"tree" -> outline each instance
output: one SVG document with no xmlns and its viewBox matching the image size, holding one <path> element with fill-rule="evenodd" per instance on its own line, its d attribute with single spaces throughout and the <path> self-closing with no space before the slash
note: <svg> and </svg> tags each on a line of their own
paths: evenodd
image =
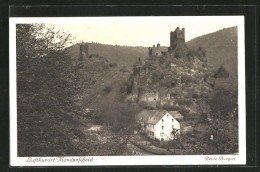
<svg viewBox="0 0 260 172">
<path fill-rule="evenodd" d="M 33 91 L 33 89 L 40 91 L 44 88 L 50 88 L 51 85 L 56 88 L 60 86 L 65 87 L 69 79 L 72 79 L 71 76 L 73 68 L 71 64 L 71 60 L 68 54 L 65 50 L 66 46 L 71 45 L 72 38 L 69 33 L 55 31 L 53 26 L 47 26 L 44 24 L 16 24 L 16 41 L 17 63 L 17 71 L 18 93 L 24 89 L 28 91 Z M 59 89 L 56 93 L 63 90 Z M 44 87 L 46 84 L 50 84 L 48 86 Z M 59 81 L 61 83 L 59 86 Z M 26 89 L 31 88 L 28 90 Z"/>
<path fill-rule="evenodd" d="M 29 59 L 43 57 L 51 53 L 64 53 L 64 49 L 73 43 L 73 39 L 69 32 L 54 31 L 54 26 L 48 26 L 45 24 L 17 24 L 16 27 L 16 41 L 17 61 L 19 62 L 24 61 Z"/>
<path fill-rule="evenodd" d="M 202 96 L 199 99 L 198 98 L 196 102 L 197 106 L 197 113 L 198 111 L 200 115 L 201 113 L 202 120 L 207 120 L 208 117 L 208 113 L 209 114 L 211 110 L 210 106 L 208 102 L 209 102 L 209 99 L 207 94 L 206 94 Z"/>
<path fill-rule="evenodd" d="M 30 107 L 37 111 L 37 110 L 45 105 L 50 107 L 58 104 L 57 108 L 65 103 L 71 104 L 70 100 L 71 100 L 75 90 L 73 89 L 77 82 L 69 82 L 71 81 L 75 81 L 78 75 L 75 75 L 71 59 L 65 49 L 71 42 L 72 38 L 69 33 L 55 31 L 53 26 L 47 26 L 44 24 L 16 24 L 16 36 L 17 68 L 18 106 L 26 108 L 30 103 L 34 104 Z M 27 102 L 23 100 L 29 100 Z"/>
<path fill-rule="evenodd" d="M 226 120 L 218 119 L 213 119 L 210 123 L 209 128 L 210 126 L 210 134 L 213 136 L 210 144 L 215 150 L 214 152 L 214 149 L 211 149 L 212 152 L 210 153 L 215 154 L 225 154 L 236 153 L 238 150 L 238 132 L 237 121 L 230 118 L 231 119 Z"/>
<path fill-rule="evenodd" d="M 237 97 L 234 95 L 229 91 L 227 91 L 222 88 L 218 88 L 213 95 L 209 102 L 211 109 L 213 117 L 209 124 L 210 130 L 210 134 L 214 137 L 211 141 L 212 146 L 216 148 L 216 152 L 212 152 L 215 153 L 221 154 L 226 153 L 233 153 L 237 152 L 238 148 L 238 122 L 236 118 L 234 118 L 230 115 L 229 114 L 237 108 Z"/>
<path fill-rule="evenodd" d="M 46 142 L 59 146 L 58 141 L 54 139 L 60 131 L 58 124 L 62 121 L 67 118 L 71 119 L 71 114 L 75 114 L 76 110 L 77 110 L 73 100 L 79 89 L 77 90 L 79 74 L 76 74 L 71 59 L 65 50 L 66 46 L 70 43 L 70 34 L 59 32 L 55 32 L 54 29 L 43 24 L 18 24 L 16 27 L 16 34 L 17 70 L 17 98 L 18 138 L 19 156 L 32 155 L 38 154 L 42 150 L 48 150 Z M 37 149 L 32 149 L 29 147 L 37 147 Z M 34 139 L 34 143 L 30 141 Z"/>
<path fill-rule="evenodd" d="M 237 96 L 232 94 L 230 91 L 227 91 L 222 88 L 218 88 L 213 95 L 209 102 L 209 104 L 211 108 L 212 114 L 217 118 L 227 118 L 229 113 L 235 109 L 236 107 L 237 109 Z"/>
<path fill-rule="evenodd" d="M 203 57 L 207 56 L 206 55 L 206 50 L 201 46 L 198 47 L 198 51 L 202 56 Z"/>
<path fill-rule="evenodd" d="M 173 140 L 170 141 L 169 144 L 172 144 L 173 141 L 174 149 L 174 155 L 176 153 L 175 149 L 176 151 L 176 142 L 178 138 L 178 136 L 179 130 L 174 128 L 173 127 L 171 134 L 172 136 L 173 134 Z"/>
</svg>

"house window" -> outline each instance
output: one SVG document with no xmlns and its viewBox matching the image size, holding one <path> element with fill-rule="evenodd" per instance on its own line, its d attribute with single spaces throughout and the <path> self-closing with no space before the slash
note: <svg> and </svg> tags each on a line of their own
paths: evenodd
<svg viewBox="0 0 260 172">
<path fill-rule="evenodd" d="M 167 116 L 168 117 L 169 117 L 168 113 Z"/>
<path fill-rule="evenodd" d="M 164 128 L 164 126 L 162 126 L 162 131 Z"/>
<path fill-rule="evenodd" d="M 174 119 L 172 119 L 172 122 L 174 122 Z"/>
<path fill-rule="evenodd" d="M 174 125 L 172 125 L 173 130 L 174 129 Z"/>
<path fill-rule="evenodd" d="M 164 119 L 162 119 L 162 122 L 164 122 Z"/>
</svg>

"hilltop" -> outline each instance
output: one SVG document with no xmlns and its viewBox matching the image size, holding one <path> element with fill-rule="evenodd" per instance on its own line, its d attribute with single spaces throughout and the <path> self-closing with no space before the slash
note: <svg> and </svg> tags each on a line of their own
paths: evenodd
<svg viewBox="0 0 260 172">
<path fill-rule="evenodd" d="M 177 28 L 175 31 L 170 33 L 170 46 L 167 51 L 163 51 L 159 45 L 149 48 L 149 57 L 144 60 L 140 59 L 135 63 L 133 73 L 130 78 L 126 91 L 128 94 L 126 101 L 136 102 L 146 108 L 155 108 L 174 109 L 190 112 L 187 114 L 196 114 L 200 111 L 201 99 L 210 99 L 215 91 L 219 89 L 223 89 L 231 93 L 236 97 L 237 93 L 237 27 L 224 29 L 217 32 L 205 35 L 194 39 L 188 42 L 185 42 L 184 28 L 182 29 Z"/>
<path fill-rule="evenodd" d="M 232 27 L 220 30 L 216 32 L 197 37 L 185 43 L 192 50 L 198 50 L 201 46 L 206 52 L 206 57 L 208 64 L 212 66 L 213 70 L 216 71 L 222 66 L 224 66 L 230 74 L 229 81 L 226 87 L 230 90 L 237 92 L 237 27 Z M 148 47 L 134 47 L 115 45 L 110 45 L 95 43 L 86 43 L 88 46 L 89 54 L 97 54 L 106 58 L 111 63 L 117 63 L 118 67 L 126 66 L 127 69 L 131 71 L 134 64 L 138 59 L 145 60 L 148 56 Z M 76 58 L 78 57 L 79 44 L 75 44 L 69 48 L 69 50 L 71 57 Z M 166 49 L 165 47 L 162 49 Z"/>
</svg>

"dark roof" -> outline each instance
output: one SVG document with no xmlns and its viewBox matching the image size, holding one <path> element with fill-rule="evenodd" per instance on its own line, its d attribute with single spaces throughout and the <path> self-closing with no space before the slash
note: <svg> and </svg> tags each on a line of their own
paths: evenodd
<svg viewBox="0 0 260 172">
<path fill-rule="evenodd" d="M 169 112 L 165 110 L 144 110 L 142 111 L 136 115 L 137 120 L 139 120 L 145 123 L 155 124 L 167 113 L 169 113 L 172 117 L 177 118 L 181 116 L 181 114 L 179 112 L 175 111 L 171 111 Z"/>
</svg>

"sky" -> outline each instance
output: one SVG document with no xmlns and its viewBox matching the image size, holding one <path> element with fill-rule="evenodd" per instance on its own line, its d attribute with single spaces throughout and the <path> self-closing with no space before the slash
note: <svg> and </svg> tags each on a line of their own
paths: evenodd
<svg viewBox="0 0 260 172">
<path fill-rule="evenodd" d="M 196 37 L 210 33 L 215 32 L 224 28 L 232 27 L 237 25 L 236 21 L 231 17 L 163 17 L 90 17 L 86 18 L 82 18 L 79 22 L 67 19 L 66 23 L 57 23 L 53 25 L 56 30 L 66 31 L 70 32 L 73 37 L 75 37 L 76 41 L 92 42 L 96 42 L 104 44 L 120 45 L 133 46 L 142 46 L 149 47 L 158 43 L 162 46 L 169 46 L 170 42 L 170 32 L 175 30 L 177 27 L 181 28 L 185 27 L 185 36 L 186 42 Z"/>
</svg>

